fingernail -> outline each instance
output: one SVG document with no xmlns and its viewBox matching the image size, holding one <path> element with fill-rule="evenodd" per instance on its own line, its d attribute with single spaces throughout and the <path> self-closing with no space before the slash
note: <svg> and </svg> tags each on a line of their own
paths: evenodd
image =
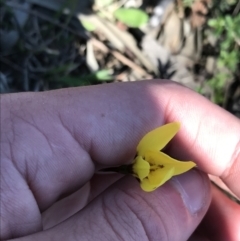
<svg viewBox="0 0 240 241">
<path fill-rule="evenodd" d="M 184 174 L 172 178 L 172 183 L 173 185 L 177 190 L 180 194 L 185 205 L 192 215 L 200 211 L 204 206 L 206 202 L 207 187 L 207 183 L 205 178 L 203 176 L 204 174 L 197 170 L 192 170 Z"/>
</svg>

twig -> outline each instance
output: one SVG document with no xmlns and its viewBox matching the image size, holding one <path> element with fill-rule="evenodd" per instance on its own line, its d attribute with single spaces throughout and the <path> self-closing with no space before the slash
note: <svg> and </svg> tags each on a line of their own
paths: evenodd
<svg viewBox="0 0 240 241">
<path fill-rule="evenodd" d="M 89 38 L 85 33 L 78 32 L 68 27 L 61 24 L 58 20 L 54 19 L 51 18 L 36 11 L 32 10 L 27 10 L 25 9 L 20 5 L 13 2 L 7 2 L 6 5 L 10 7 L 15 8 L 21 11 L 27 12 L 32 15 L 34 15 L 40 18 L 53 24 L 70 32 L 86 40 Z"/>
<path fill-rule="evenodd" d="M 2 56 L 0 56 L 0 62 L 1 62 L 9 66 L 15 70 L 21 72 L 22 74 L 23 70 L 20 66 L 17 65 L 13 62 Z"/>
<path fill-rule="evenodd" d="M 107 53 L 111 50 L 106 46 L 106 45 L 95 38 L 91 38 L 93 39 L 91 40 L 94 46 L 96 47 L 106 54 Z"/>
<path fill-rule="evenodd" d="M 104 44 L 98 40 L 94 38 L 92 40 L 93 45 L 98 48 L 102 50 L 105 53 L 110 53 L 117 59 L 121 62 L 137 72 L 146 78 L 152 78 L 152 76 L 150 75 L 142 68 L 129 59 L 119 52 L 115 50 L 111 50 Z"/>
<path fill-rule="evenodd" d="M 183 19 L 184 17 L 184 5 L 182 1 L 183 0 L 177 0 L 178 14 L 179 18 Z"/>
<path fill-rule="evenodd" d="M 152 78 L 152 76 L 150 75 L 143 69 L 141 67 L 137 65 L 129 59 L 127 58 L 119 52 L 115 51 L 111 51 L 111 54 L 120 61 L 124 64 L 128 66 L 139 73 L 140 74 L 147 78 Z"/>
<path fill-rule="evenodd" d="M 141 63 L 149 72 L 154 72 L 157 76 L 158 72 L 157 67 L 152 65 L 150 61 L 144 55 L 140 50 L 137 45 L 133 44 L 131 40 L 130 42 L 128 37 L 127 39 L 126 36 L 112 23 L 111 22 L 101 18 L 99 16 L 93 15 L 87 15 L 79 14 L 78 17 L 80 20 L 86 20 L 90 22 L 95 25 L 97 29 L 101 29 L 99 30 L 104 33 L 106 37 L 114 46 L 117 49 L 121 52 L 123 52 L 127 49 L 131 51 L 131 52 Z"/>
<path fill-rule="evenodd" d="M 28 57 L 24 59 L 23 68 L 23 87 L 24 91 L 29 91 L 29 81 L 30 83 L 29 78 L 29 73 L 28 69 L 29 55 Z"/>
<path fill-rule="evenodd" d="M 237 15 L 240 9 L 240 0 L 239 0 L 233 12 L 234 17 L 236 15 Z"/>
<path fill-rule="evenodd" d="M 234 39 L 238 46 L 240 46 L 240 39 L 236 37 Z"/>
</svg>

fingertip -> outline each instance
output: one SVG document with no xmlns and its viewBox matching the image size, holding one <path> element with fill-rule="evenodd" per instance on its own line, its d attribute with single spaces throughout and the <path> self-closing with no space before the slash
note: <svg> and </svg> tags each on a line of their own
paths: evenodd
<svg viewBox="0 0 240 241">
<path fill-rule="evenodd" d="M 207 213 L 203 220 L 203 221 L 200 227 L 207 235 L 211 240 L 223 241 L 228 240 L 240 240 L 240 231 L 239 227 L 240 223 L 240 206 L 235 202 L 228 197 L 223 192 L 213 185 L 211 185 L 212 193 L 212 201 Z"/>
<path fill-rule="evenodd" d="M 208 176 L 204 173 L 195 168 L 181 175 L 176 176 L 172 178 L 171 182 L 172 184 L 180 194 L 184 203 L 186 207 L 192 215 L 203 211 L 207 212 L 206 211 L 210 204 L 211 197 L 211 193 L 210 182 Z"/>
<path fill-rule="evenodd" d="M 207 209 L 207 203 L 202 200 L 203 206 L 193 212 L 188 209 L 182 196 L 182 192 L 189 192 L 189 189 L 195 188 L 200 190 L 206 188 L 201 186 L 207 185 L 207 180 L 205 175 L 200 174 L 193 170 L 192 173 L 186 173 L 184 177 L 178 177 L 178 185 L 183 186 L 179 189 L 171 180 L 159 188 L 152 192 L 145 192 L 141 189 L 138 181 L 130 175 L 122 178 L 107 189 L 97 197 L 82 210 L 75 215 L 64 222 L 50 229 L 31 237 L 32 239 L 25 240 L 49 240 L 49 238 L 54 238 L 54 240 L 70 240 L 71 238 L 85 240 L 126 240 L 131 241 L 140 240 L 142 241 L 155 240 L 167 241 L 172 240 L 187 240 L 192 234 L 202 219 Z M 198 199 L 204 199 L 208 192 L 207 190 L 205 194 L 198 194 Z"/>
</svg>

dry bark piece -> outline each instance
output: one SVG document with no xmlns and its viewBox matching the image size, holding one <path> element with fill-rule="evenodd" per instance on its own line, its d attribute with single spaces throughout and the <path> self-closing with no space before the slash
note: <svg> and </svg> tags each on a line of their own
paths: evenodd
<svg viewBox="0 0 240 241">
<path fill-rule="evenodd" d="M 164 63 L 164 65 L 169 61 L 170 55 L 169 51 L 165 48 L 162 45 L 149 35 L 145 35 L 143 39 L 142 40 L 142 49 L 143 53 L 147 56 L 154 66 L 158 67 L 158 60 L 160 60 L 163 65 Z"/>
<path fill-rule="evenodd" d="M 99 70 L 99 66 L 94 53 L 93 48 L 93 44 L 91 40 L 90 39 L 87 43 L 87 50 L 86 59 L 86 63 L 91 72 L 97 72 L 95 71 Z"/>
<path fill-rule="evenodd" d="M 205 23 L 207 19 L 207 15 L 212 4 L 212 0 L 197 0 L 192 4 L 191 9 L 192 12 L 190 20 L 192 27 L 195 28 L 201 27 Z"/>
<path fill-rule="evenodd" d="M 173 54 L 177 54 L 181 50 L 183 42 L 182 23 L 181 19 L 178 16 L 177 12 L 173 10 L 164 25 L 162 35 L 161 35 L 159 40 L 162 45 Z"/>
</svg>

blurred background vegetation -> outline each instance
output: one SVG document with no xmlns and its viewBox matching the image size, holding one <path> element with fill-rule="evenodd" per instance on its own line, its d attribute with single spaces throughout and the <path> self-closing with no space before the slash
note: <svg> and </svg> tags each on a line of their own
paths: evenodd
<svg viewBox="0 0 240 241">
<path fill-rule="evenodd" d="M 138 81 L 144 79 L 160 78 L 171 79 L 187 86 L 239 117 L 240 109 L 240 1 L 236 0 L 175 0 L 70 0 L 0 0 L 1 21 L 0 32 L 0 85 L 1 93 L 5 93 L 29 91 L 42 91 L 73 86 L 91 85 L 114 82 Z"/>
</svg>

